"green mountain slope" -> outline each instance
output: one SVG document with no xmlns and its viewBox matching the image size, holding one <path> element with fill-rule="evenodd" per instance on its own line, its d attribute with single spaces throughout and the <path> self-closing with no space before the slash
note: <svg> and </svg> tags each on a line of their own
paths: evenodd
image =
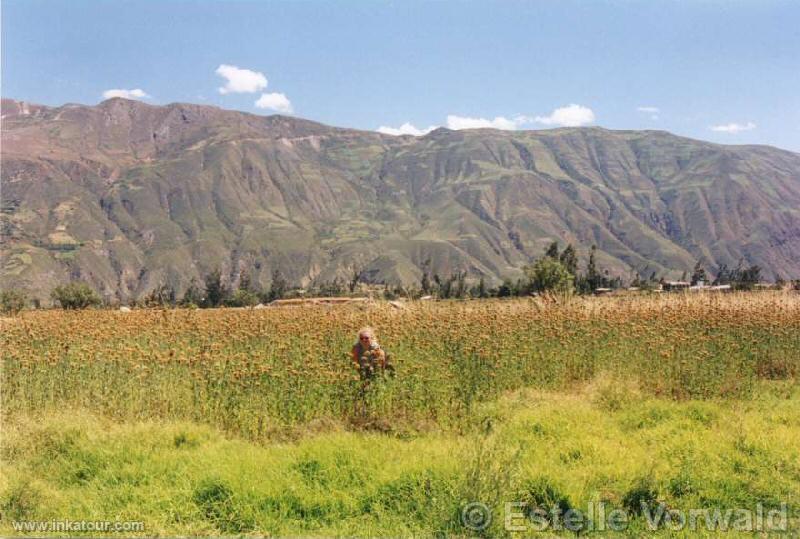
<svg viewBox="0 0 800 539">
<path fill-rule="evenodd" d="M 231 281 L 245 268 L 264 287 L 277 267 L 298 285 L 348 277 L 356 267 L 375 282 L 418 282 L 425 264 L 442 276 L 461 269 L 493 280 L 520 275 L 520 266 L 540 255 L 551 240 L 576 243 L 583 257 L 592 244 L 598 245 L 600 263 L 616 274 L 681 274 L 701 258 L 712 272 L 722 264 L 760 264 L 766 276 L 800 277 L 800 154 L 762 146 L 723 146 L 653 131 L 612 131 L 599 128 L 569 128 L 540 131 L 438 130 L 419 138 L 336 128 L 292 117 L 252 115 L 205 106 L 181 104 L 155 106 L 115 98 L 94 106 L 70 105 L 52 108 L 8 100 L 2 102 L 2 261 L 0 287 L 21 287 L 44 299 L 55 285 L 73 278 L 84 278 L 109 298 L 137 297 L 163 282 L 182 290 L 190 280 L 219 267 Z"/>
</svg>

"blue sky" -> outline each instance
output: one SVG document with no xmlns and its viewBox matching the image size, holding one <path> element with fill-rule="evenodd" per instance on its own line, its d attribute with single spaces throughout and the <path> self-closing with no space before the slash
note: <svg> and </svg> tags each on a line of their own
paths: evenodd
<svg viewBox="0 0 800 539">
<path fill-rule="evenodd" d="M 596 125 L 616 129 L 663 129 L 683 135 L 725 143 L 765 143 L 800 152 L 800 1 L 690 1 L 495 1 L 423 2 L 405 1 L 321 2 L 300 0 L 279 2 L 235 1 L 64 1 L 2 0 L 2 96 L 52 105 L 73 102 L 95 104 L 110 90 L 121 90 L 148 103 L 194 102 L 264 114 L 280 111 L 334 125 L 392 132 L 423 132 L 431 126 L 469 127 L 487 125 L 510 129 L 536 129 L 565 125 Z"/>
</svg>

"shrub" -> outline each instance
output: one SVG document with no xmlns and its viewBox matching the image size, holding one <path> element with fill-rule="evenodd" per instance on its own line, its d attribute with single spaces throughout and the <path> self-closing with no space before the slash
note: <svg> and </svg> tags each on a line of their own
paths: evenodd
<svg viewBox="0 0 800 539">
<path fill-rule="evenodd" d="M 176 305 L 176 294 L 174 289 L 170 285 L 162 284 L 151 291 L 148 295 L 143 298 L 142 303 L 144 307 L 171 307 Z"/>
<path fill-rule="evenodd" d="M 10 520 L 22 520 L 31 518 L 35 514 L 41 503 L 41 490 L 34 484 L 26 481 L 16 483 L 5 493 L 4 498 L 0 503 L 0 509 L 2 510 L 3 516 Z"/>
<path fill-rule="evenodd" d="M 660 503 L 658 500 L 658 490 L 651 478 L 640 478 L 625 494 L 622 501 L 622 505 L 630 514 L 637 515 L 641 515 L 645 512 L 655 514 Z"/>
<path fill-rule="evenodd" d="M 577 535 L 591 527 L 591 523 L 587 515 L 573 505 L 568 496 L 564 493 L 546 477 L 540 477 L 528 483 L 518 497 L 525 504 L 523 511 L 527 518 L 536 524 L 547 524 L 554 527 L 559 519 L 562 525 L 568 530 L 573 532 Z"/>
<path fill-rule="evenodd" d="M 257 305 L 259 302 L 259 298 L 257 294 L 249 290 L 241 289 L 237 289 L 233 294 L 226 304 L 231 307 L 249 307 Z"/>
<path fill-rule="evenodd" d="M 573 291 L 574 285 L 574 277 L 566 268 L 562 263 L 555 259 L 548 257 L 541 259 L 531 266 L 526 267 L 525 272 L 530 282 L 530 287 L 533 292 L 550 292 L 569 293 Z"/>
<path fill-rule="evenodd" d="M 683 497 L 692 494 L 696 491 L 693 479 L 687 470 L 682 469 L 677 475 L 670 479 L 669 484 L 669 490 L 672 495 L 677 498 Z"/>
<path fill-rule="evenodd" d="M 101 299 L 95 291 L 87 284 L 83 282 L 72 282 L 65 285 L 61 285 L 55 288 L 51 293 L 51 298 L 60 305 L 63 309 L 84 309 L 88 307 L 100 305 Z"/>
<path fill-rule="evenodd" d="M 193 501 L 207 519 L 222 531 L 230 533 L 240 533 L 248 531 L 254 527 L 254 523 L 249 515 L 243 514 L 240 507 L 235 503 L 232 489 L 224 481 L 214 478 L 206 478 L 193 491 Z"/>
<path fill-rule="evenodd" d="M 16 290 L 8 290 L 0 292 L 0 311 L 4 314 L 11 315 L 15 315 L 25 308 L 27 298 L 23 292 Z"/>
<path fill-rule="evenodd" d="M 611 412 L 617 412 L 629 406 L 642 397 L 635 381 L 622 378 L 605 375 L 600 375 L 593 384 L 595 389 L 592 400 L 597 407 L 603 410 Z"/>
<path fill-rule="evenodd" d="M 205 296 L 205 292 L 198 284 L 196 279 L 192 278 L 180 302 L 181 305 L 185 307 L 196 308 L 203 303 Z"/>
<path fill-rule="evenodd" d="M 218 269 L 213 271 L 205 277 L 205 288 L 206 292 L 205 299 L 202 306 L 208 308 L 214 308 L 223 305 L 228 299 L 230 295 L 230 289 L 223 284 L 221 271 Z"/>
<path fill-rule="evenodd" d="M 524 488 L 519 497 L 522 502 L 525 503 L 525 513 L 528 518 L 538 513 L 542 518 L 546 514 L 552 514 L 553 509 L 558 509 L 562 515 L 573 508 L 569 498 L 557 487 L 546 478 L 541 477 L 532 481 Z"/>
</svg>

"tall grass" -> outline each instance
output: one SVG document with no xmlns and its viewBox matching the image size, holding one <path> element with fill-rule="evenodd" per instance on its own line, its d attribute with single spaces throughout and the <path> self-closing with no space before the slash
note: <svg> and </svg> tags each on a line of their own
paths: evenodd
<svg viewBox="0 0 800 539">
<path fill-rule="evenodd" d="M 495 399 L 507 391 L 522 388 L 571 389 L 608 374 L 634 380 L 645 394 L 672 399 L 749 398 L 758 379 L 794 379 L 800 371 L 800 298 L 796 294 L 756 294 L 576 299 L 556 305 L 539 300 L 421 303 L 401 312 L 380 305 L 361 307 L 308 307 L 253 310 L 204 310 L 45 312 L 28 313 L 2 328 L 2 363 L 3 413 L 6 417 L 66 409 L 80 409 L 118 420 L 167 419 L 204 423 L 249 439 L 265 439 L 312 422 L 331 419 L 356 425 L 390 429 L 429 427 L 460 430 L 477 404 Z M 397 365 L 398 377 L 370 385 L 365 394 L 347 355 L 358 327 L 372 324 Z"/>
</svg>

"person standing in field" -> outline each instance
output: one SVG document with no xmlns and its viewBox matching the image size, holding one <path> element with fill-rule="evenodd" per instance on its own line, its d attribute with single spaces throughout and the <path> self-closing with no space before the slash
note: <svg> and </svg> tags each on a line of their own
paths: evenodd
<svg viewBox="0 0 800 539">
<path fill-rule="evenodd" d="M 358 331 L 358 338 L 351 351 L 352 358 L 354 366 L 358 370 L 362 380 L 371 380 L 377 372 L 389 371 L 392 375 L 394 370 L 389 361 L 387 355 L 378 342 L 374 330 L 370 327 L 365 327 Z"/>
</svg>

